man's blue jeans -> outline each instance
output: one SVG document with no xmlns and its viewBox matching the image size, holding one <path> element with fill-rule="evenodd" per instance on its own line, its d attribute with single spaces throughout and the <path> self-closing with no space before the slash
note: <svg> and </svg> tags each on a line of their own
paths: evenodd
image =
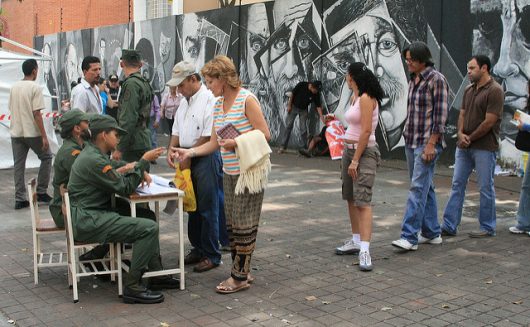
<svg viewBox="0 0 530 327">
<path fill-rule="evenodd" d="M 222 159 L 219 151 L 215 151 L 214 155 L 218 165 L 217 173 L 218 183 L 219 213 L 219 219 L 218 217 L 219 225 L 219 242 L 221 246 L 229 246 L 229 238 L 227 229 L 226 224 L 226 219 L 224 207 L 224 199 L 223 180 Z"/>
<path fill-rule="evenodd" d="M 218 220 L 219 212 L 219 204 L 217 170 L 219 169 L 215 154 L 211 154 L 206 156 L 192 158 L 191 167 L 191 175 L 197 203 L 197 211 L 189 213 L 188 230 L 188 237 L 191 244 L 194 248 L 192 251 L 196 251 L 200 256 L 209 258 L 215 264 L 219 264 L 221 260 L 221 254 L 219 248 L 219 224 Z"/>
<path fill-rule="evenodd" d="M 530 160 L 528 160 L 524 174 L 524 178 L 523 178 L 521 190 L 517 215 L 517 228 L 521 230 L 530 231 Z"/>
<path fill-rule="evenodd" d="M 418 244 L 418 231 L 425 237 L 431 239 L 440 235 L 440 227 L 437 217 L 437 205 L 433 181 L 435 164 L 442 150 L 441 145 L 436 145 L 436 155 L 434 160 L 430 162 L 425 162 L 422 158 L 423 146 L 415 148 L 405 147 L 405 151 L 409 172 L 411 182 L 405 212 L 403 220 L 401 238 L 406 240 L 413 244 Z"/>
<path fill-rule="evenodd" d="M 491 151 L 467 148 L 469 149 L 456 148 L 455 163 L 451 193 L 443 215 L 443 225 L 442 229 L 452 234 L 456 234 L 461 220 L 466 187 L 471 173 L 475 169 L 480 192 L 480 200 L 479 217 L 480 229 L 494 235 L 496 228 L 495 194 L 494 183 L 494 172 L 496 161 L 496 153 Z"/>
</svg>

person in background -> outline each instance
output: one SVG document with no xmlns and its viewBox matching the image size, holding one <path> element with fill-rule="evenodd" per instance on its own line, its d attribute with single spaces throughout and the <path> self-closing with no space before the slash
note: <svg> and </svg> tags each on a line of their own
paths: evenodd
<svg viewBox="0 0 530 327">
<path fill-rule="evenodd" d="M 241 87 L 241 81 L 233 63 L 231 59 L 225 56 L 216 56 L 203 67 L 201 72 L 205 79 L 206 84 L 215 97 L 219 97 L 214 107 L 213 119 L 214 123 L 209 141 L 199 146 L 187 149 L 181 148 L 170 148 L 172 157 L 180 161 L 202 156 L 215 152 L 220 148 L 223 161 L 226 223 L 230 241 L 232 260 L 231 276 L 216 287 L 218 293 L 226 294 L 245 290 L 249 288 L 254 279 L 250 274 L 250 263 L 255 247 L 264 193 L 270 167 L 270 160 L 263 160 L 270 154 L 270 149 L 266 143 L 270 140 L 270 132 L 268 126 L 256 97 L 249 91 Z M 254 173 L 253 183 L 244 182 L 246 175 L 241 171 L 240 160 L 236 155 L 235 151 L 237 144 L 235 139 L 218 139 L 217 132 L 226 126 L 229 122 L 241 135 L 237 138 L 244 138 L 246 133 L 252 133 L 257 136 L 252 147 L 246 147 L 251 153 L 247 154 L 261 158 L 260 163 Z M 243 182 L 238 181 L 241 177 Z"/>
<path fill-rule="evenodd" d="M 101 114 L 103 110 L 98 88 L 97 85 L 99 81 L 101 68 L 100 59 L 93 56 L 88 56 L 83 59 L 82 64 L 83 77 L 74 88 L 71 93 L 71 108 L 76 108 L 84 112 Z"/>
<path fill-rule="evenodd" d="M 364 63 L 356 62 L 349 65 L 346 80 L 353 93 L 351 104 L 344 117 L 348 125 L 344 138 L 345 148 L 342 159 L 342 198 L 347 201 L 352 233 L 352 238 L 342 246 L 336 249 L 336 255 L 359 253 L 359 267 L 361 271 L 371 271 L 373 267 L 369 250 L 372 231 L 372 221 L 373 217 L 371 204 L 372 194 L 372 188 L 375 180 L 376 170 L 380 162 L 380 155 L 375 136 L 375 131 L 377 127 L 379 114 L 379 105 L 384 96 L 384 91 L 372 71 Z"/>
<path fill-rule="evenodd" d="M 163 97 L 162 96 L 162 101 L 160 106 L 161 110 L 161 115 L 165 120 L 167 124 L 168 130 L 167 134 L 171 135 L 171 133 L 177 109 L 178 109 L 183 98 L 182 94 L 179 93 L 176 86 L 169 86 L 169 92 L 165 93 Z"/>
<path fill-rule="evenodd" d="M 517 220 L 517 224 L 509 228 L 509 231 L 514 234 L 520 234 L 527 233 L 530 237 L 530 160 L 527 160 L 527 162 L 521 187 L 521 190 L 516 220 Z M 530 124 L 524 123 L 519 119 L 518 129 L 530 132 Z M 526 109 L 525 111 L 527 114 L 530 113 L 530 80 L 527 84 L 529 97 L 527 99 Z"/>
<path fill-rule="evenodd" d="M 45 108 L 43 95 L 41 87 L 35 81 L 38 75 L 38 65 L 36 60 L 32 59 L 28 59 L 23 62 L 22 69 L 24 76 L 23 80 L 17 82 L 11 87 L 8 106 L 11 117 L 10 130 L 11 142 L 13 154 L 14 166 L 15 198 L 15 210 L 25 208 L 29 206 L 29 202 L 26 197 L 25 171 L 27 155 L 30 148 L 36 154 L 41 162 L 39 169 L 37 183 L 37 198 L 40 203 L 49 203 L 51 199 L 47 192 L 49 182 L 53 156 L 49 148 L 49 144 L 43 122 L 41 111 Z"/>
<path fill-rule="evenodd" d="M 120 86 L 119 80 L 117 74 L 113 73 L 108 78 L 109 83 L 108 84 L 108 92 L 110 97 L 113 101 L 114 105 L 113 107 L 109 106 L 107 106 L 106 111 L 106 113 L 112 117 L 117 120 L 118 108 L 118 97 L 121 89 Z M 110 105 L 113 102 L 109 102 Z"/>
<path fill-rule="evenodd" d="M 149 127 L 151 134 L 151 147 L 154 148 L 158 147 L 157 136 L 157 130 L 160 124 L 161 115 L 159 102 L 158 97 L 156 94 L 153 96 L 153 100 L 151 105 L 150 118 L 150 123 Z M 150 163 L 152 164 L 156 164 L 156 160 Z"/>
<path fill-rule="evenodd" d="M 99 93 L 101 100 L 103 110 L 102 114 L 106 114 L 106 110 L 109 97 L 107 92 L 107 88 L 105 79 L 101 78 L 99 78 L 98 83 L 98 87 Z"/>
</svg>

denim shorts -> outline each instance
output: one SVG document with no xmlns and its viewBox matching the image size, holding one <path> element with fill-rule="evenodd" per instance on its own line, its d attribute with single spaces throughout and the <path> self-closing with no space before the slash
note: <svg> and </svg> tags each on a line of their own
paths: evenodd
<svg viewBox="0 0 530 327">
<path fill-rule="evenodd" d="M 355 149 L 351 149 L 345 148 L 343 154 L 341 165 L 342 193 L 342 198 L 345 200 L 351 200 L 355 206 L 368 206 L 371 204 L 372 196 L 372 189 L 374 184 L 377 167 L 379 166 L 381 160 L 379 150 L 377 145 L 371 147 L 367 147 L 364 152 L 359 161 L 358 176 L 355 182 L 348 174 L 348 168 L 355 153 Z"/>
</svg>

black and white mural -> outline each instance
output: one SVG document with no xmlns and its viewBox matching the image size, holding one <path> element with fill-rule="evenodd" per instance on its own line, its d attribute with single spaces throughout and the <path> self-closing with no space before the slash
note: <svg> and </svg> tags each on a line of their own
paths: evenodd
<svg viewBox="0 0 530 327">
<path fill-rule="evenodd" d="M 56 98 L 59 92 L 59 84 L 57 80 L 57 73 L 53 73 L 59 71 L 59 67 L 57 66 L 59 49 L 58 38 L 58 34 L 50 34 L 52 35 L 41 36 L 36 38 L 35 41 L 34 48 L 39 51 L 53 58 L 53 62 L 49 61 L 43 61 L 40 68 L 42 70 L 44 79 L 46 83 L 49 92 L 52 97 L 52 109 L 57 111 L 58 105 Z"/>
<path fill-rule="evenodd" d="M 71 93 L 71 86 L 72 82 L 76 82 L 83 76 L 81 66 L 83 58 L 88 55 L 92 55 L 92 29 L 84 29 L 86 30 L 68 31 L 70 32 L 59 33 L 59 47 L 58 68 L 59 66 L 58 77 L 60 81 L 60 95 L 61 99 L 68 99 Z"/>
<path fill-rule="evenodd" d="M 112 74 L 116 74 L 121 78 L 123 77 L 121 71 L 120 64 L 121 52 L 123 48 L 132 48 L 133 38 L 132 24 L 123 24 L 121 25 L 117 25 L 100 27 L 93 30 L 93 41 L 91 55 L 97 56 L 101 61 L 101 77 L 106 78 Z"/>
<path fill-rule="evenodd" d="M 46 43 L 50 43 L 50 52 L 54 53 L 53 38 L 56 37 L 60 95 L 63 99 L 69 97 L 69 83 L 81 75 L 80 63 L 85 55 L 91 54 L 102 58 L 102 77 L 114 72 L 122 77 L 119 65 L 121 48 L 136 48 L 142 53 L 144 61 L 142 71 L 157 93 L 165 92 L 165 82 L 170 78 L 172 66 L 181 59 L 195 63 L 197 72 L 209 60 L 220 53 L 231 57 L 238 68 L 244 85 L 256 94 L 271 128 L 273 144 L 280 141 L 285 130 L 286 106 L 292 89 L 300 81 L 321 80 L 323 84 L 322 100 L 324 109 L 342 119 L 350 96 L 344 77 L 348 64 L 353 61 L 363 61 L 379 78 L 385 92 L 385 97 L 381 105 L 377 140 L 384 157 L 403 158 L 403 129 L 406 118 L 407 89 L 409 76 L 401 54 L 402 49 L 412 41 L 421 40 L 429 45 L 437 68 L 445 75 L 450 85 L 451 108 L 445 137 L 449 146 L 442 158 L 448 161 L 453 161 L 457 119 L 463 90 L 468 84 L 465 65 L 472 54 L 485 54 L 490 56 L 494 64 L 493 74 L 502 84 L 506 91 L 505 122 L 502 126 L 502 142 L 501 158 L 518 163 L 520 155 L 512 145 L 516 131 L 508 122 L 515 109 L 521 109 L 526 106 L 530 68 L 530 0 L 442 0 L 438 1 L 418 0 L 279 0 L 237 7 L 227 8 L 88 30 L 62 33 L 54 36 L 36 37 L 35 42 L 36 47 L 48 52 Z M 315 133 L 321 128 L 315 112 L 311 111 L 310 132 Z M 300 142 L 297 125 L 290 140 L 296 145 Z"/>
<path fill-rule="evenodd" d="M 509 121 L 517 109 L 525 111 L 527 105 L 529 88 L 528 82 L 530 77 L 530 0 L 471 0 L 470 9 L 473 23 L 472 38 L 473 52 L 487 54 L 492 60 L 493 67 L 492 72 L 497 81 L 502 84 L 505 91 L 505 102 L 503 122 L 501 127 L 502 135 L 501 157 L 508 161 L 518 162 L 520 153 L 513 145 L 517 130 Z"/>
</svg>

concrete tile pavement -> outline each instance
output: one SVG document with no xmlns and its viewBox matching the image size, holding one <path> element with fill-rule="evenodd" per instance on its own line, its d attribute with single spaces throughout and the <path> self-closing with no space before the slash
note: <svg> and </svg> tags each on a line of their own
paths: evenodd
<svg viewBox="0 0 530 327">
<path fill-rule="evenodd" d="M 486 239 L 469 239 L 465 233 L 477 227 L 476 216 L 479 195 L 474 182 L 469 185 L 463 222 L 458 236 L 444 239 L 443 245 L 424 245 L 414 252 L 402 253 L 391 247 L 390 242 L 398 237 L 408 189 L 407 174 L 403 161 L 385 161 L 378 172 L 374 196 L 374 231 L 371 251 L 376 269 L 369 274 L 358 271 L 356 256 L 334 256 L 334 248 L 350 235 L 346 206 L 340 195 L 339 163 L 320 158 L 306 159 L 289 153 L 281 156 L 274 155 L 270 185 L 266 193 L 256 250 L 252 264 L 256 281 L 248 291 L 229 295 L 221 295 L 214 292 L 215 285 L 229 275 L 231 259 L 227 253 L 223 255 L 224 265 L 203 274 L 194 273 L 188 266 L 186 291 L 165 291 L 166 302 L 156 305 L 125 305 L 118 299 L 116 285 L 94 279 L 81 279 L 79 286 L 80 302 L 73 305 L 71 290 L 67 287 L 66 268 L 45 269 L 41 272 L 39 285 L 33 285 L 31 232 L 29 210 L 14 211 L 12 170 L 3 170 L 0 179 L 4 186 L 0 191 L 0 306 L 0 320 L 14 319 L 17 326 L 388 326 L 528 326 L 530 322 L 529 236 L 510 235 L 506 228 L 513 224 L 521 179 L 513 177 L 497 178 L 498 236 Z M 161 244 L 164 263 L 168 266 L 176 265 L 177 232 L 174 219 L 164 214 L 161 219 Z M 446 202 L 451 182 L 451 170 L 439 164 L 436 182 L 440 216 Z M 162 158 L 153 168 L 154 172 L 168 176 L 172 175 Z M 63 242 L 50 239 L 46 243 L 53 247 L 61 247 Z M 37 174 L 35 170 L 28 170 L 27 179 Z"/>
</svg>

